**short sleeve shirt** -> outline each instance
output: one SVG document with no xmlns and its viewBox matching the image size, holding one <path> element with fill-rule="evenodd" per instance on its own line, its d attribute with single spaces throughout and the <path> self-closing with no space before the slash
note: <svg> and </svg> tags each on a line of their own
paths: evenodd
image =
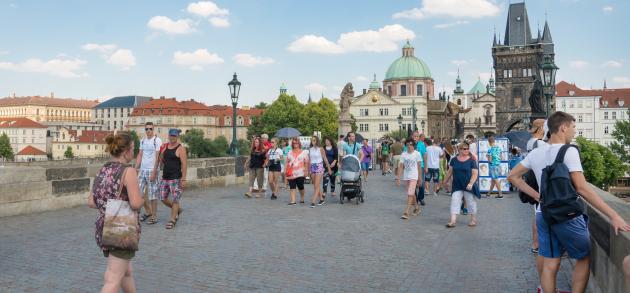
<svg viewBox="0 0 630 293">
<path fill-rule="evenodd" d="M 343 146 L 343 151 L 345 155 L 351 155 L 351 154 L 356 156 L 359 157 L 359 153 L 361 150 L 362 146 L 356 142 L 353 144 L 352 145 L 346 142 L 344 142 L 342 148 Z"/>
<path fill-rule="evenodd" d="M 525 168 L 533 170 L 539 187 L 542 186 L 541 182 L 542 170 L 547 166 L 553 164 L 554 161 L 559 151 L 563 144 L 543 144 L 533 150 L 520 162 Z M 564 163 L 570 172 L 583 172 L 583 171 L 578 150 L 574 147 L 570 147 L 565 154 Z M 540 212 L 540 207 L 538 207 L 536 212 Z"/>
<path fill-rule="evenodd" d="M 141 141 L 140 150 L 142 150 L 143 154 L 140 168 L 144 171 L 152 171 L 155 165 L 156 157 L 157 152 L 159 151 L 162 144 L 161 139 L 156 136 L 151 137 L 153 138 L 143 138 Z"/>
<path fill-rule="evenodd" d="M 306 164 L 309 159 L 309 155 L 308 151 L 304 150 L 300 150 L 297 155 L 294 151 L 289 152 L 287 156 L 287 168 L 292 168 L 292 175 L 287 178 L 294 179 L 300 177 L 304 177 L 306 168 L 307 168 Z"/>
<path fill-rule="evenodd" d="M 435 169 L 439 169 L 440 167 L 440 158 L 444 153 L 443 151 L 440 147 L 436 146 L 430 146 L 428 147 L 427 148 L 427 168 Z"/>
<path fill-rule="evenodd" d="M 412 153 L 406 152 L 402 153 L 400 160 L 404 167 L 404 171 L 402 180 L 418 180 L 419 172 L 418 167 L 418 163 L 423 161 L 422 157 L 419 152 L 414 150 Z"/>
<path fill-rule="evenodd" d="M 471 157 L 464 161 L 463 162 L 458 159 L 458 157 L 453 157 L 449 164 L 453 171 L 452 192 L 461 191 L 466 191 L 467 186 L 472 176 L 472 169 L 478 169 L 477 162 Z M 477 194 L 478 190 L 476 184 L 473 188 L 473 194 Z"/>
<path fill-rule="evenodd" d="M 489 151 L 488 149 L 488 154 L 491 158 L 490 164 L 493 166 L 497 166 L 500 165 L 501 161 L 501 148 L 495 145 L 495 146 L 490 147 Z"/>
</svg>

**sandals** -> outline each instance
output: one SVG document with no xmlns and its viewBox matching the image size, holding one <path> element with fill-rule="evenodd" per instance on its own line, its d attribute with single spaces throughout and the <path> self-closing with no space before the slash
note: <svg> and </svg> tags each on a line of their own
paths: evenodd
<svg viewBox="0 0 630 293">
<path fill-rule="evenodd" d="M 448 228 L 452 228 L 456 227 L 456 224 L 454 223 L 447 223 L 446 226 Z"/>
<path fill-rule="evenodd" d="M 470 227 L 474 227 L 477 226 L 477 222 L 471 222 L 467 225 Z"/>
<path fill-rule="evenodd" d="M 143 214 L 140 217 L 140 221 L 143 222 L 150 218 L 153 215 L 151 214 L 145 214 L 147 213 Z"/>
<path fill-rule="evenodd" d="M 251 193 L 247 192 L 243 194 L 246 196 L 244 197 L 251 198 L 252 198 Z"/>
<path fill-rule="evenodd" d="M 407 213 L 403 213 L 403 216 L 402 214 L 401 219 L 406 220 L 408 219 L 408 214 Z"/>
<path fill-rule="evenodd" d="M 419 207 L 415 207 L 412 213 L 412 216 L 416 216 L 420 214 L 420 209 Z"/>
<path fill-rule="evenodd" d="M 157 219 L 153 218 L 149 218 L 149 220 L 147 222 L 148 225 L 156 224 L 157 223 Z"/>
<path fill-rule="evenodd" d="M 168 222 L 165 227 L 167 229 L 173 229 L 175 227 L 176 223 L 176 221 L 172 221 L 172 220 Z"/>
</svg>

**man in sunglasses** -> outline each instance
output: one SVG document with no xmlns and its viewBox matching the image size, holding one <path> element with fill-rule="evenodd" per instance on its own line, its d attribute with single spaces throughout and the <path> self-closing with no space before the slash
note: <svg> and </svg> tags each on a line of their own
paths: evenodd
<svg viewBox="0 0 630 293">
<path fill-rule="evenodd" d="M 138 172 L 138 177 L 139 187 L 144 197 L 144 204 L 145 212 L 140 218 L 141 221 L 149 220 L 146 224 L 155 224 L 157 221 L 157 199 L 159 186 L 157 170 L 159 151 L 163 141 L 154 134 L 154 126 L 152 122 L 147 122 L 145 125 L 145 137 L 140 141 L 139 153 L 137 157 L 135 167 Z M 145 195 L 145 187 L 148 189 Z"/>
</svg>

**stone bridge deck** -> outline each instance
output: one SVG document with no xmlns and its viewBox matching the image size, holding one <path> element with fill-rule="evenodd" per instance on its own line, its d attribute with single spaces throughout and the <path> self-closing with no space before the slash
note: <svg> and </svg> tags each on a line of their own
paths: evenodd
<svg viewBox="0 0 630 293">
<path fill-rule="evenodd" d="M 537 281 L 534 265 L 534 256 L 529 253 L 532 209 L 519 201 L 515 194 L 508 195 L 504 200 L 482 198 L 480 202 L 479 226 L 470 229 L 460 215 L 460 225 L 453 229 L 445 229 L 450 197 L 444 194 L 429 197 L 421 215 L 404 222 L 399 218 L 405 201 L 403 188 L 394 186 L 392 177 L 372 176 L 366 184 L 366 202 L 358 206 L 351 204 L 340 205 L 335 201 L 323 207 L 287 206 L 288 191 L 283 191 L 279 200 L 247 199 L 242 196 L 245 187 L 216 188 L 187 192 L 183 201 L 185 209 L 176 228 L 171 231 L 164 228 L 167 213 L 164 206 L 160 206 L 159 224 L 151 226 L 143 225 L 141 247 L 133 262 L 138 292 L 238 292 L 249 291 L 272 292 L 535 292 Z M 93 236 L 94 210 L 82 207 L 51 212 L 0 219 L 0 292 L 97 292 L 100 288 L 106 260 L 97 249 Z M 564 259 L 558 283 L 561 289 L 569 289 L 569 263 Z M 307 185 L 307 202 L 313 186 Z"/>
</svg>

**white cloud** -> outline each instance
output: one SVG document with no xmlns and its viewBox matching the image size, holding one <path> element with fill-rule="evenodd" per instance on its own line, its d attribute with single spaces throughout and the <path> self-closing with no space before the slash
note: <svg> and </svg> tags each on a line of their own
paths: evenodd
<svg viewBox="0 0 630 293">
<path fill-rule="evenodd" d="M 81 48 L 86 51 L 96 51 L 100 53 L 105 55 L 109 54 L 115 50 L 117 49 L 117 45 L 113 44 L 106 44 L 86 43 L 88 44 L 84 44 Z"/>
<path fill-rule="evenodd" d="M 421 8 L 415 8 L 393 14 L 393 19 L 408 19 L 419 20 L 431 17 L 442 17 L 465 18 L 480 18 L 499 15 L 500 11 L 499 6 L 492 1 L 486 0 L 423 0 Z"/>
<path fill-rule="evenodd" d="M 470 63 L 469 62 L 468 60 L 451 60 L 450 62 L 455 65 L 460 66 Z"/>
<path fill-rule="evenodd" d="M 243 66 L 252 67 L 260 65 L 266 65 L 274 63 L 276 61 L 273 59 L 268 57 L 254 56 L 250 54 L 243 53 L 239 53 L 234 56 L 233 59 L 236 63 Z"/>
<path fill-rule="evenodd" d="M 326 88 L 325 86 L 319 83 L 315 82 L 308 84 L 305 87 L 305 88 L 309 93 L 314 94 L 320 94 L 324 92 Z"/>
<path fill-rule="evenodd" d="M 209 23 L 210 22 L 212 26 L 217 27 L 223 28 L 228 27 L 231 25 L 228 19 L 227 18 L 219 17 L 213 17 L 209 19 Z"/>
<path fill-rule="evenodd" d="M 136 60 L 134 55 L 132 51 L 127 49 L 118 49 L 108 58 L 107 62 L 118 67 L 122 70 L 128 70 L 132 67 L 136 65 Z"/>
<path fill-rule="evenodd" d="M 434 25 L 433 27 L 437 29 L 444 29 L 453 27 L 461 25 L 469 24 L 469 21 L 455 21 L 455 22 L 440 24 Z"/>
<path fill-rule="evenodd" d="M 368 78 L 364 76 L 357 76 L 355 79 L 355 80 L 360 82 L 364 81 L 368 81 Z"/>
<path fill-rule="evenodd" d="M 613 68 L 620 68 L 622 67 L 622 63 L 618 61 L 613 60 L 609 60 L 602 64 L 602 67 Z"/>
<path fill-rule="evenodd" d="M 160 31 L 169 34 L 186 34 L 191 33 L 195 31 L 195 26 L 192 20 L 188 19 L 173 20 L 165 16 L 153 16 L 147 24 L 148 27 L 156 31 Z"/>
<path fill-rule="evenodd" d="M 201 2 L 190 3 L 187 8 L 187 11 L 192 14 L 194 14 L 205 17 L 212 16 L 225 16 L 229 15 L 229 10 L 220 8 L 214 2 L 208 1 L 199 1 Z"/>
<path fill-rule="evenodd" d="M 606 13 L 612 13 L 614 9 L 614 7 L 609 5 L 604 6 L 602 7 L 602 11 Z"/>
<path fill-rule="evenodd" d="M 195 71 L 203 70 L 203 67 L 207 65 L 218 64 L 224 63 L 224 60 L 216 54 L 208 52 L 207 49 L 198 49 L 193 52 L 186 52 L 178 51 L 174 52 L 173 57 L 172 63 L 176 65 L 182 66 L 186 66 Z"/>
<path fill-rule="evenodd" d="M 32 58 L 20 63 L 4 62 L 0 62 L 0 69 L 19 72 L 41 73 L 64 78 L 77 78 L 88 74 L 80 72 L 80 71 L 87 62 L 80 59 L 52 59 L 47 61 L 43 61 L 40 59 Z"/>
<path fill-rule="evenodd" d="M 569 62 L 569 67 L 575 69 L 583 69 L 587 67 L 588 67 L 589 63 L 587 61 L 581 60 L 574 60 Z"/>
<path fill-rule="evenodd" d="M 292 52 L 306 52 L 326 54 L 338 54 L 350 52 L 386 52 L 398 50 L 398 43 L 404 40 L 413 39 L 416 37 L 414 32 L 405 28 L 401 25 L 395 24 L 385 26 L 377 30 L 355 31 L 341 34 L 336 43 L 320 36 L 308 35 L 303 36 L 291 43 L 287 49 Z"/>
<path fill-rule="evenodd" d="M 0 50 L 0 55 L 6 55 L 10 53 L 9 51 Z"/>
</svg>

